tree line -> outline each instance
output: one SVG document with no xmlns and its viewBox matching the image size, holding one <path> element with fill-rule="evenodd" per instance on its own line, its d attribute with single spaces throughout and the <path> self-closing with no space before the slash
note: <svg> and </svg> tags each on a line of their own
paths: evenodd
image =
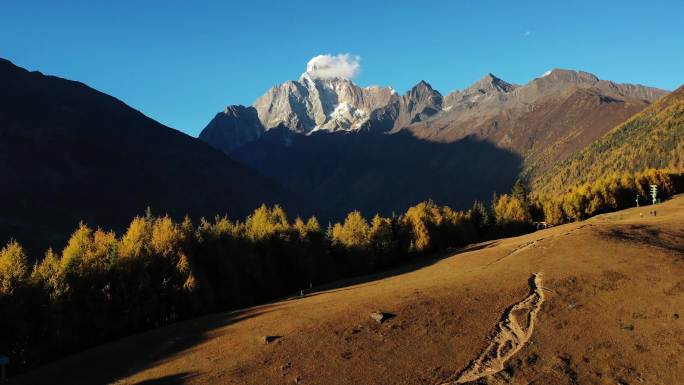
<svg viewBox="0 0 684 385">
<path fill-rule="evenodd" d="M 648 169 L 642 172 L 630 173 L 611 173 L 591 181 L 573 186 L 559 194 L 531 194 L 530 209 L 533 218 L 546 221 L 549 225 L 555 225 L 573 221 L 579 221 L 595 215 L 636 206 L 638 197 L 640 205 L 644 206 L 652 203 L 650 195 L 650 185 L 656 185 L 658 189 L 658 198 L 665 199 L 684 189 L 684 174 L 679 171 L 664 169 Z"/>
<path fill-rule="evenodd" d="M 369 220 L 357 211 L 349 213 L 343 221 L 323 228 L 315 217 L 290 221 L 282 207 L 263 205 L 242 221 L 234 221 L 225 216 L 194 222 L 188 218 L 178 222 L 166 215 L 157 217 L 149 211 L 132 219 L 126 231 L 120 235 L 81 223 L 61 251 L 47 250 L 42 260 L 31 259 L 18 242 L 12 240 L 0 250 L 0 354 L 10 355 L 15 369 L 22 370 L 63 355 L 130 334 L 208 313 L 259 304 L 306 288 L 344 278 L 374 272 L 452 247 L 457 247 L 488 239 L 533 231 L 532 220 L 543 220 L 550 224 L 557 224 L 635 205 L 636 193 L 646 205 L 650 184 L 657 184 L 663 198 L 682 190 L 683 174 L 665 170 L 647 170 L 636 174 L 614 175 L 570 188 L 563 195 L 548 197 L 529 192 L 522 181 L 517 181 L 511 193 L 493 197 L 490 206 L 476 201 L 469 210 L 459 211 L 427 201 L 409 208 L 404 214 L 387 217 L 377 215 Z"/>
<path fill-rule="evenodd" d="M 531 222 L 546 222 L 549 226 L 587 219 L 592 216 L 636 206 L 637 197 L 641 206 L 652 204 L 650 193 L 650 185 L 656 185 L 658 189 L 658 199 L 662 200 L 684 190 L 684 175 L 681 171 L 669 169 L 647 169 L 641 172 L 632 173 L 626 172 L 619 174 L 614 172 L 587 182 L 574 185 L 559 193 L 551 193 L 544 191 L 530 191 L 526 184 L 521 180 L 516 181 L 510 195 L 493 196 L 491 214 L 498 225 L 507 223 L 509 229 Z M 497 228 L 498 232 L 505 231 L 505 228 Z"/>
<path fill-rule="evenodd" d="M 224 215 L 195 222 L 187 218 L 179 222 L 168 216 L 156 216 L 149 211 L 132 219 L 126 231 L 121 235 L 81 223 L 61 251 L 49 249 L 41 260 L 31 259 L 19 243 L 11 241 L 0 250 L 0 354 L 10 355 L 15 370 L 22 370 L 75 351 L 130 334 L 207 313 L 259 304 L 316 285 L 348 277 L 375 272 L 438 251 L 479 241 L 508 227 L 513 232 L 529 229 L 516 221 L 523 218 L 507 218 L 492 215 L 492 210 L 478 201 L 467 211 L 459 211 L 427 201 L 411 207 L 403 214 L 384 217 L 377 215 L 369 220 L 357 211 L 349 213 L 343 221 L 323 228 L 315 217 L 289 219 L 281 207 L 263 205 L 242 221 L 233 221 Z"/>
<path fill-rule="evenodd" d="M 684 86 L 656 101 L 639 113 L 635 115 L 583 149 L 559 163 L 533 181 L 534 190 L 544 194 L 555 194 L 566 191 L 569 186 L 587 183 L 593 184 L 600 179 L 621 179 L 624 172 L 634 174 L 651 168 L 663 170 L 667 173 L 678 174 L 665 169 L 684 171 Z M 615 175 L 615 170 L 621 174 Z"/>
</svg>

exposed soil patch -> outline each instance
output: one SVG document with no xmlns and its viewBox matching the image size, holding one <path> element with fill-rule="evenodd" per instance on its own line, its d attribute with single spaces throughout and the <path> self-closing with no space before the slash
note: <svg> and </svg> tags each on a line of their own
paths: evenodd
<svg viewBox="0 0 684 385">
<path fill-rule="evenodd" d="M 537 315 L 544 301 L 541 274 L 537 273 L 532 276 L 529 281 L 530 287 L 530 294 L 523 300 L 506 310 L 493 335 L 490 343 L 484 351 L 460 374 L 455 383 L 457 384 L 475 381 L 481 378 L 495 374 L 504 370 L 505 363 L 519 351 L 528 341 L 532 335 Z"/>
</svg>

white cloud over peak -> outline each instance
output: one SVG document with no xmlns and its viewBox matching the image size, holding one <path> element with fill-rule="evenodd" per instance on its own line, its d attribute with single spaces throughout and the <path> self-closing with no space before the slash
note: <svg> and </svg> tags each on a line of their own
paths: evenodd
<svg viewBox="0 0 684 385">
<path fill-rule="evenodd" d="M 348 54 L 339 54 L 335 55 L 327 54 L 314 56 L 307 64 L 307 69 L 305 73 L 314 79 L 340 78 L 351 79 L 358 75 L 360 68 L 360 56 Z"/>
</svg>

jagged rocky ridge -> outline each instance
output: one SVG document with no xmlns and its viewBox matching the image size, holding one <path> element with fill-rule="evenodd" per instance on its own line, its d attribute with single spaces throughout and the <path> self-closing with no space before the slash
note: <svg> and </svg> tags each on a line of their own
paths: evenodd
<svg viewBox="0 0 684 385">
<path fill-rule="evenodd" d="M 489 201 L 493 193 L 507 192 L 517 177 L 533 178 L 599 138 L 614 127 L 640 111 L 666 92 L 655 88 L 606 81 L 586 72 L 555 69 L 523 85 L 514 85 L 489 73 L 468 88 L 443 95 L 423 80 L 403 95 L 399 95 L 390 88 L 360 88 L 348 79 L 311 79 L 306 76 L 274 87 L 251 107 L 230 108 L 216 116 L 199 137 L 242 162 L 279 181 L 311 202 L 316 212 L 327 218 L 338 218 L 353 209 L 361 209 L 366 214 L 399 212 L 421 200 L 430 199 L 462 209 L 474 200 Z M 261 125 L 255 130 L 255 113 Z"/>
<path fill-rule="evenodd" d="M 297 81 L 289 81 L 273 87 L 250 107 L 240 106 L 229 106 L 215 117 L 200 134 L 200 139 L 228 153 L 248 142 L 255 140 L 268 130 L 280 126 L 287 127 L 292 133 L 307 134 L 319 131 L 349 131 L 368 130 L 386 132 L 396 132 L 402 129 L 410 129 L 416 136 L 430 140 L 453 141 L 470 135 L 474 135 L 519 152 L 530 150 L 515 143 L 510 130 L 498 128 L 515 120 L 525 120 L 528 114 L 540 108 L 544 102 L 571 98 L 573 93 L 580 92 L 585 97 L 594 96 L 600 104 L 621 103 L 626 113 L 634 113 L 666 92 L 660 89 L 630 84 L 620 84 L 600 79 L 592 74 L 580 71 L 554 69 L 522 86 L 513 85 L 489 73 L 466 89 L 456 91 L 444 96 L 423 80 L 401 97 L 390 87 L 360 87 L 348 79 L 340 78 L 314 79 L 306 73 Z M 629 115 L 618 114 L 622 119 Z"/>
</svg>

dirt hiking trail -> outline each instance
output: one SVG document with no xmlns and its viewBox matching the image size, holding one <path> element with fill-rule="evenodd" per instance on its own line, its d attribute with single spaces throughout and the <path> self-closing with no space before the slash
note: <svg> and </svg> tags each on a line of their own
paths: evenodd
<svg viewBox="0 0 684 385">
<path fill-rule="evenodd" d="M 506 310 L 489 345 L 481 355 L 468 366 L 455 382 L 457 384 L 475 381 L 483 377 L 497 373 L 504 370 L 504 364 L 520 350 L 529 340 L 533 332 L 538 313 L 544 300 L 541 273 L 536 273 L 529 280 L 531 292 L 525 299 Z"/>
</svg>

